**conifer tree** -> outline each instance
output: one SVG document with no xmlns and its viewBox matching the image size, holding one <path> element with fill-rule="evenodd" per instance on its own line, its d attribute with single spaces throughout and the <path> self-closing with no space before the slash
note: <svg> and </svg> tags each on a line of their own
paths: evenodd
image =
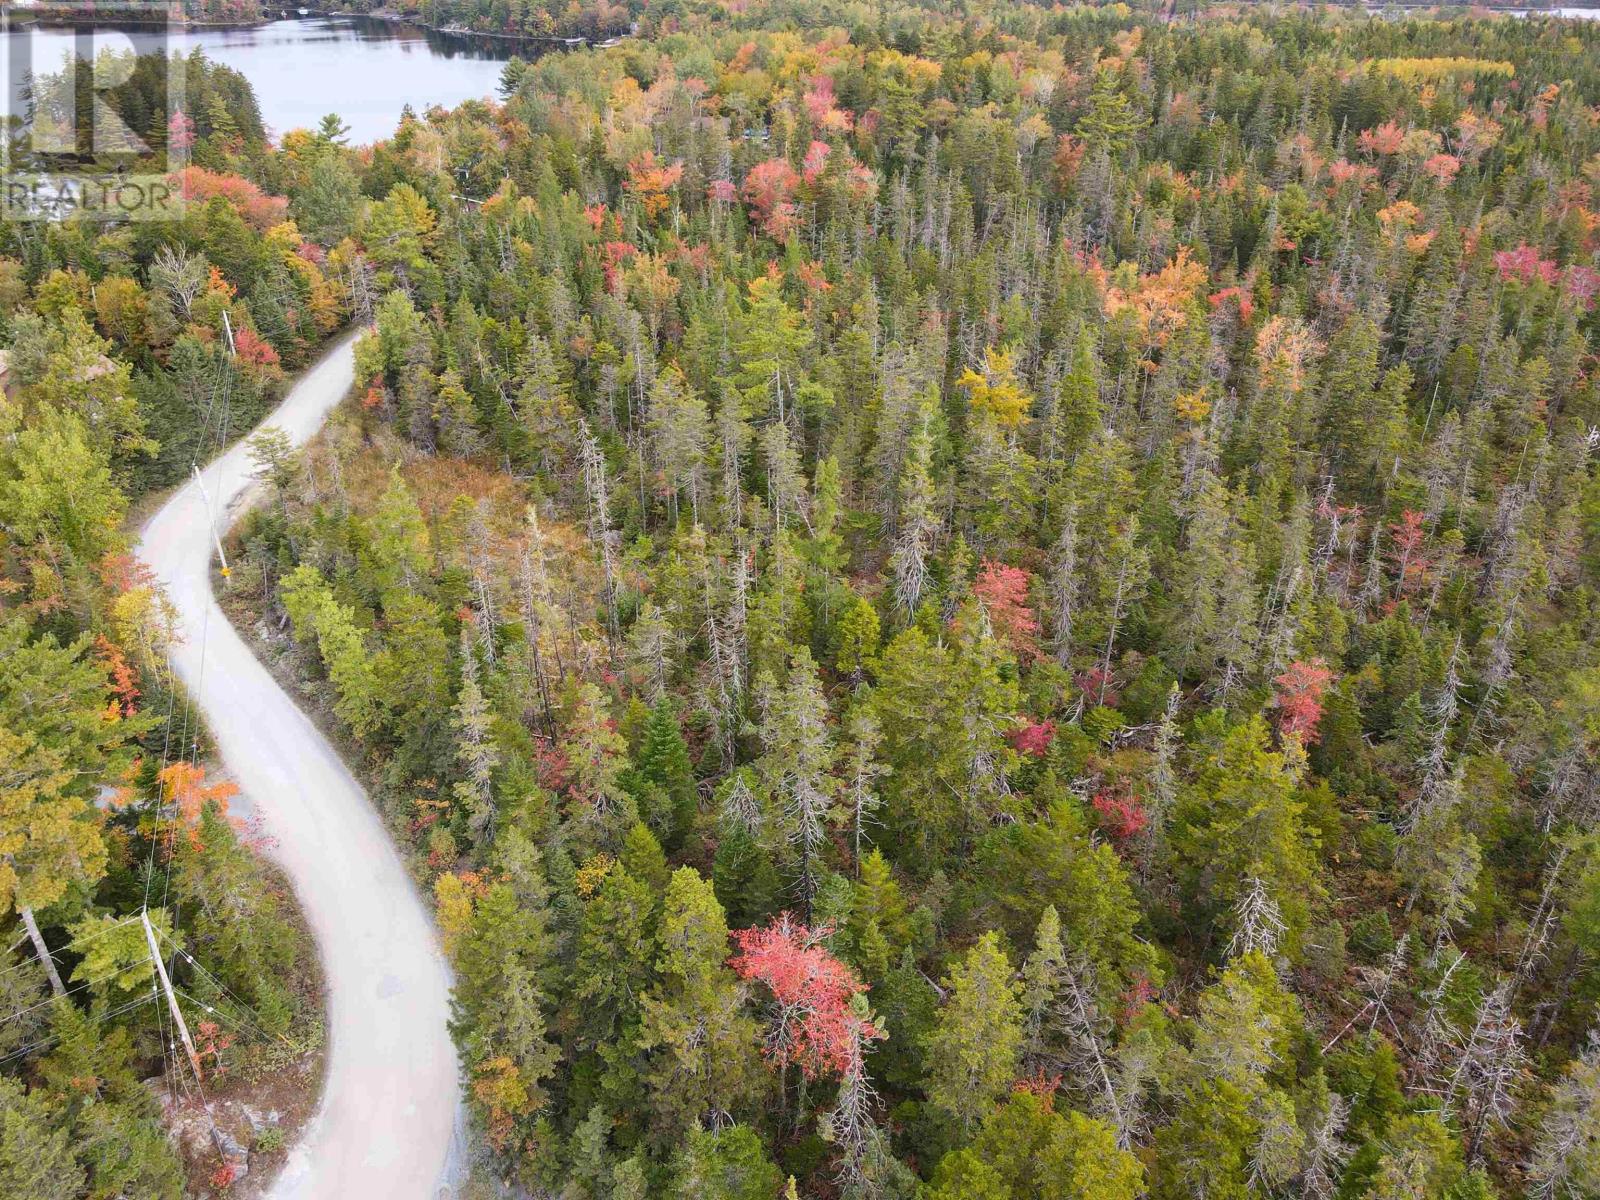
<svg viewBox="0 0 1600 1200">
<path fill-rule="evenodd" d="M 585 904 L 578 934 L 572 971 L 572 995 L 582 1004 L 579 1023 L 586 1047 L 605 1053 L 625 1054 L 624 1036 L 631 1037 L 639 1021 L 643 999 L 654 976 L 657 918 L 656 904 L 647 884 L 634 878 L 626 869 L 616 864 L 608 869 L 595 894 Z"/>
<path fill-rule="evenodd" d="M 677 846 L 689 832 L 699 805 L 694 770 L 671 700 L 662 697 L 652 708 L 645 724 L 635 764 L 637 774 L 660 789 L 668 804 L 661 832 L 669 846 Z"/>
<path fill-rule="evenodd" d="M 632 823 L 632 802 L 622 785 L 626 761 L 626 742 L 617 730 L 602 692 L 593 683 L 584 683 L 578 688 L 574 710 L 568 722 L 560 748 L 569 772 L 568 790 L 574 801 L 581 824 L 587 825 L 598 840 L 614 839 Z"/>
<path fill-rule="evenodd" d="M 803 649 L 794 655 L 785 685 L 767 685 L 762 703 L 763 771 L 774 793 L 782 799 L 787 836 L 796 857 L 794 865 L 795 889 L 808 922 L 819 885 L 827 821 L 833 805 L 834 781 L 830 775 L 834 755 L 826 702 L 811 654 Z"/>
<path fill-rule="evenodd" d="M 456 793 L 467 813 L 469 827 L 480 841 L 493 841 L 496 813 L 493 776 L 501 756 L 491 728 L 491 713 L 478 681 L 479 669 L 467 622 L 462 624 L 460 659 L 462 677 L 453 719 L 457 737 L 457 758 L 466 776 L 456 784 Z"/>
<path fill-rule="evenodd" d="M 370 523 L 372 560 L 380 594 L 386 605 L 401 593 L 414 591 L 427 573 L 431 537 L 415 496 L 397 466 L 391 470 L 389 485 L 379 498 Z"/>
<path fill-rule="evenodd" d="M 758 1034 L 754 1020 L 745 1013 L 737 980 L 726 964 L 729 947 L 727 926 L 711 886 L 689 867 L 675 871 L 667 888 L 659 923 L 655 988 L 643 998 L 639 1046 L 648 1058 L 642 1075 L 650 1097 L 652 1124 L 664 1146 L 674 1143 L 683 1129 L 697 1125 L 716 1125 L 743 1112 L 759 1092 Z"/>
<path fill-rule="evenodd" d="M 881 798 L 877 793 L 876 780 L 888 772 L 875 758 L 881 742 L 881 733 L 870 707 L 864 705 L 852 711 L 847 723 L 847 739 L 843 760 L 843 807 L 851 842 L 853 863 L 858 878 L 861 872 L 863 844 L 869 836 L 869 829 L 877 823 L 875 815 L 881 806 Z"/>
<path fill-rule="evenodd" d="M 1087 1200 L 1097 1197 L 1131 1200 L 1142 1191 L 1143 1171 L 1136 1157 L 1116 1146 L 1106 1125 L 1075 1111 L 1054 1112 L 1048 1100 L 1023 1091 L 989 1114 L 972 1146 L 946 1155 L 937 1166 L 928 1194 L 937 1200 L 979 1197 L 1039 1196 L 1055 1200 Z"/>
<path fill-rule="evenodd" d="M 676 1200 L 769 1200 L 778 1193 L 784 1176 L 766 1157 L 759 1137 L 750 1127 L 735 1125 L 715 1130 L 697 1129 L 691 1132 L 675 1160 L 671 1196 Z"/>
<path fill-rule="evenodd" d="M 1549 1106 L 1543 1118 L 1527 1164 L 1527 1172 L 1532 1184 L 1529 1194 L 1536 1200 L 1566 1200 L 1600 1188 L 1600 1142 L 1595 1133 L 1600 1121 L 1600 1054 L 1592 1037 L 1590 1043 L 1552 1087 Z"/>
<path fill-rule="evenodd" d="M 710 445 L 710 419 L 705 403 L 676 367 L 660 372 L 652 386 L 648 419 L 654 458 L 669 490 L 671 503 L 669 515 L 675 519 L 677 499 L 681 496 L 688 497 L 692 521 L 699 523 L 707 486 L 706 472 Z"/>
<path fill-rule="evenodd" d="M 1134 135 L 1148 123 L 1148 119 L 1136 112 L 1130 99 L 1119 87 L 1112 71 L 1103 69 L 1096 73 L 1088 103 L 1088 111 L 1078 124 L 1078 133 L 1092 149 L 1117 156 L 1130 146 Z"/>
<path fill-rule="evenodd" d="M 303 563 L 280 584 L 280 597 L 298 638 L 303 641 L 314 640 L 335 692 L 334 711 L 359 738 L 377 731 L 384 719 L 388 701 L 382 690 L 374 659 L 367 651 L 363 634 L 357 625 L 354 610 L 337 599 L 315 567 Z"/>
<path fill-rule="evenodd" d="M 1023 1013 L 1010 963 L 994 932 L 986 933 L 962 959 L 952 965 L 945 986 L 949 994 L 926 1041 L 928 1101 L 961 1131 L 969 1136 L 1016 1078 L 1023 1041 Z"/>
<path fill-rule="evenodd" d="M 474 910 L 471 922 L 456 951 L 455 962 L 457 981 L 452 1004 L 452 1030 L 472 1079 L 469 1093 L 476 1099 L 475 1112 L 486 1124 L 491 1141 L 504 1149 L 516 1144 L 513 1129 L 526 1132 L 548 1101 L 544 1085 L 554 1073 L 561 1054 L 547 1037 L 547 1012 L 550 1002 L 542 983 L 553 950 L 542 884 L 535 870 L 532 889 L 525 879 L 521 897 L 511 883 L 494 883 Z"/>
<path fill-rule="evenodd" d="M 1159 1168 L 1156 1195 L 1173 1196 L 1203 1191 L 1206 1195 L 1244 1197 L 1259 1187 L 1278 1187 L 1294 1174 L 1303 1143 L 1292 1101 L 1281 1085 L 1280 1067 L 1300 1024 L 1299 1004 L 1279 983 L 1272 967 L 1261 953 L 1249 953 L 1234 961 L 1200 999 L 1190 1071 L 1184 1083 L 1175 1120 L 1158 1136 Z"/>
<path fill-rule="evenodd" d="M 4 1113 L 4 1137 L 0 1141 L 0 1183 L 7 1195 L 35 1197 L 39 1200 L 71 1200 L 80 1195 L 86 1181 L 86 1173 L 73 1156 L 66 1127 L 54 1126 L 45 1098 L 38 1094 L 29 1094 L 20 1082 L 7 1077 L 0 1077 L 0 1113 Z"/>
<path fill-rule="evenodd" d="M 1317 891 L 1314 857 L 1315 839 L 1305 822 L 1303 802 L 1298 798 L 1294 771 L 1288 756 L 1268 749 L 1266 725 L 1259 717 L 1253 717 L 1234 728 L 1204 764 L 1179 814 L 1185 828 L 1179 833 L 1191 879 L 1201 897 L 1220 911 L 1239 902 L 1252 887 L 1260 886 L 1282 913 L 1285 949 L 1293 955 L 1310 918 Z"/>
<path fill-rule="evenodd" d="M 928 560 L 939 525 L 935 510 L 935 497 L 930 474 L 932 451 L 929 417 L 925 411 L 919 427 L 913 435 L 899 487 L 898 534 L 892 557 L 895 599 L 908 618 L 915 613 L 927 585 Z"/>
</svg>

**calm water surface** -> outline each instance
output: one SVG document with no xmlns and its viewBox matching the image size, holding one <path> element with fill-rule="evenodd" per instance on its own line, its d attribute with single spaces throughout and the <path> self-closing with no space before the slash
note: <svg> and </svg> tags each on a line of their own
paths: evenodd
<svg viewBox="0 0 1600 1200">
<path fill-rule="evenodd" d="M 166 45 L 185 53 L 198 46 L 210 60 L 238 69 L 253 85 L 265 123 L 276 136 L 295 128 L 314 127 L 325 113 L 337 112 L 351 128 L 351 143 L 367 143 L 390 136 L 406 103 L 419 112 L 434 103 L 450 106 L 495 94 L 502 65 L 517 48 L 510 42 L 437 34 L 371 18 L 337 17 L 284 20 L 255 28 L 200 30 L 174 36 Z M 7 71 L 4 112 L 16 111 L 19 67 L 31 57 L 35 70 L 56 70 L 77 39 L 81 56 L 83 39 L 67 29 L 36 29 L 0 33 L 0 70 Z M 102 30 L 94 32 L 92 55 L 102 47 L 147 52 L 161 45 L 147 33 Z"/>
</svg>

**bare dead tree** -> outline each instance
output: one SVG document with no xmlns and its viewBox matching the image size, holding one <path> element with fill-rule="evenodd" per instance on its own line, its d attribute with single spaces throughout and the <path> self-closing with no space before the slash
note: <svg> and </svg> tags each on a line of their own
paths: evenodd
<svg viewBox="0 0 1600 1200">
<path fill-rule="evenodd" d="M 1354 1149 L 1343 1137 L 1350 1109 L 1350 1102 L 1338 1092 L 1330 1092 L 1325 1105 L 1308 1125 L 1300 1162 L 1299 1181 L 1302 1195 L 1308 1200 L 1331 1200 L 1337 1193 L 1341 1171 Z"/>
<path fill-rule="evenodd" d="M 1225 953 L 1227 959 L 1259 951 L 1270 960 L 1275 953 L 1287 928 L 1278 905 L 1270 895 L 1260 877 L 1254 875 L 1249 881 L 1249 885 L 1234 907 L 1233 916 L 1234 930 Z"/>
<path fill-rule="evenodd" d="M 1526 1163 L 1530 1200 L 1582 1200 L 1600 1193 L 1600 1141 L 1595 1134 L 1600 1125 L 1600 1031 L 1591 1031 L 1588 1044 L 1552 1087 L 1549 1102 Z"/>
<path fill-rule="evenodd" d="M 1467 1159 L 1470 1164 L 1478 1159 L 1487 1130 L 1508 1124 L 1515 1107 L 1516 1093 L 1526 1067 L 1522 1026 L 1511 1010 L 1511 982 L 1503 980 L 1482 1000 L 1473 1028 L 1462 1046 L 1445 1095 L 1446 1106 L 1458 1104 L 1468 1134 Z"/>
<path fill-rule="evenodd" d="M 620 633 L 617 598 L 617 544 L 619 536 L 610 524 L 610 486 L 605 458 L 586 421 L 580 417 L 579 422 L 581 466 L 587 499 L 588 530 L 591 541 L 599 553 L 603 572 L 608 638 L 614 652 Z"/>
</svg>

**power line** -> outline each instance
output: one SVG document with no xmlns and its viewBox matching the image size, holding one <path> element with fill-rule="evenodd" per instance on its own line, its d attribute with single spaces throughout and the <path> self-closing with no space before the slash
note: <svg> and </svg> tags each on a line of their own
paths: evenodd
<svg viewBox="0 0 1600 1200">
<path fill-rule="evenodd" d="M 97 1023 L 115 1018 L 151 1001 L 159 994 L 153 988 L 151 993 L 141 998 L 125 1003 L 117 1008 L 99 1015 L 89 1014 L 91 1020 Z M 0 1066 L 14 1058 L 23 1057 L 60 1040 L 62 1035 L 52 1034 L 8 1053 L 0 1058 Z"/>
<path fill-rule="evenodd" d="M 185 688 L 184 740 L 188 745 L 190 766 L 198 766 L 199 724 L 198 699 L 202 693 L 208 653 L 209 621 L 214 602 L 209 597 L 203 607 L 199 663 L 193 688 Z M 192 460 L 192 467 L 205 511 L 205 519 L 220 556 L 221 552 L 220 538 L 216 526 L 216 515 L 211 508 L 210 498 L 204 486 L 201 470 L 197 460 Z M 169 848 L 162 890 L 161 907 L 165 908 L 169 897 L 174 855 Z M 224 390 L 224 404 L 231 404 L 231 368 L 225 377 L 228 383 Z M 189 717 L 192 710 L 195 714 L 195 734 L 190 738 Z M 216 450 L 220 450 L 227 431 L 218 430 Z M 204 433 L 199 448 L 203 454 L 210 439 L 209 433 Z M 174 813 L 171 823 L 175 831 L 178 818 Z M 144 909 L 148 910 L 148 890 Z M 224 364 L 219 363 L 219 373 Z M 176 913 L 172 917 L 176 925 Z"/>
<path fill-rule="evenodd" d="M 202 1010 L 208 1015 L 213 1015 L 220 1018 L 242 1034 L 249 1035 L 253 1030 L 261 1034 L 260 1028 L 247 1020 L 243 1022 L 223 1009 L 207 1003 L 180 988 L 174 986 L 174 992 Z"/>
<path fill-rule="evenodd" d="M 174 1052 L 167 1029 L 167 1019 L 159 1003 L 156 1007 L 158 1026 L 158 1036 L 162 1047 L 163 1069 L 163 1078 L 167 1085 L 169 1098 L 173 1096 L 172 1080 L 174 1064 Z M 154 981 L 152 981 L 152 992 L 156 991 Z"/>
<path fill-rule="evenodd" d="M 264 1039 L 269 1039 L 273 1036 L 255 1019 L 252 1007 L 235 994 L 224 982 L 205 967 L 191 954 L 174 943 L 165 933 L 157 929 L 157 936 L 173 948 L 176 955 L 180 956 L 209 982 L 244 1012 L 246 1021 Z"/>
<path fill-rule="evenodd" d="M 220 1145 L 220 1136 L 212 1108 L 204 1090 L 200 1055 L 195 1046 L 177 1000 L 178 995 L 159 956 L 156 931 L 149 921 L 147 912 L 140 915 L 150 955 L 160 987 L 164 991 L 172 1022 L 181 1040 L 194 1074 L 194 1089 L 211 1129 L 213 1140 Z M 188 1087 L 180 1069 L 177 1073 L 181 1086 Z M 210 1006 L 203 1006 L 210 1012 Z M 174 1047 L 173 1058 L 177 1054 Z"/>
<path fill-rule="evenodd" d="M 77 994 L 88 988 L 110 981 L 134 971 L 142 964 L 142 960 L 117 969 L 96 979 L 85 981 L 67 989 L 59 995 L 54 995 L 0 1019 L 0 1025 L 7 1024 L 41 1008 L 48 1006 Z"/>
<path fill-rule="evenodd" d="M 162 803 L 161 791 L 162 783 L 161 778 L 170 764 L 170 753 L 173 723 L 178 685 L 176 670 L 171 657 L 170 644 L 167 650 L 168 699 L 163 738 L 161 767 L 157 774 L 157 786 L 155 810 L 151 833 L 151 845 L 146 867 L 143 907 L 147 909 L 150 895 L 150 888 L 155 869 L 155 857 L 158 844 Z"/>
<path fill-rule="evenodd" d="M 166 969 L 160 957 L 154 929 L 146 912 L 141 915 L 142 928 L 147 941 L 150 959 L 168 1002 L 168 1006 L 198 1081 L 201 1075 L 200 1060 L 174 995 L 174 990 Z"/>
<path fill-rule="evenodd" d="M 76 952 L 78 947 L 87 945 L 138 918 L 126 917 L 84 938 L 75 938 L 62 949 Z M 0 971 L 0 979 L 14 973 L 26 969 L 40 960 L 35 957 L 18 963 Z M 52 950 L 47 946 L 46 951 L 50 959 L 60 964 L 65 965 L 59 956 L 62 951 Z M 8 951 L 13 950 L 29 936 L 25 933 Z"/>
<path fill-rule="evenodd" d="M 157 931 L 148 921 L 149 903 L 155 875 L 155 861 L 166 824 L 166 837 L 175 837 L 180 818 L 176 810 L 168 816 L 163 777 L 174 761 L 173 734 L 180 683 L 169 645 L 167 649 L 168 697 L 147 862 L 143 904 L 137 917 L 126 917 L 71 944 L 79 949 L 138 920 L 145 925 L 149 946 L 148 958 L 79 984 L 0 1019 L 0 1027 L 106 982 L 122 978 L 148 961 L 154 972 L 150 994 L 91 1018 L 98 1023 L 130 1012 L 160 995 L 157 980 L 167 986 L 174 1027 L 181 1032 L 195 1072 L 195 1086 L 202 1084 L 199 1061 L 172 993 L 176 992 L 242 1031 L 250 1027 L 265 1039 L 270 1037 L 249 1008 L 227 985 L 163 933 L 159 936 L 172 948 L 174 966 L 180 954 L 204 980 L 239 1007 L 240 1017 L 181 992 L 168 981 L 156 942 Z M 217 540 L 216 518 L 200 477 L 198 457 L 213 458 L 228 442 L 234 374 L 232 365 L 219 356 L 203 417 L 196 458 L 192 461 L 213 539 Z M 191 765 L 198 765 L 200 717 L 197 694 L 203 689 L 211 604 L 203 609 L 199 665 L 194 688 L 184 687 L 183 713 L 177 758 L 187 755 Z M 37 1040 L 0 1057 L 0 1063 L 23 1057 L 59 1039 L 58 1035 Z M 158 1032 L 169 1071 L 175 1050 L 168 1033 L 165 1016 L 158 1011 Z M 165 907 L 170 896 L 174 854 L 169 847 L 161 892 L 161 907 Z M 0 978 L 29 966 L 21 962 L 0 972 Z M 7 948 L 8 955 L 27 940 L 26 932 Z M 46 946 L 48 959 L 58 962 L 57 953 Z M 187 1084 L 179 1070 L 180 1082 Z"/>
</svg>

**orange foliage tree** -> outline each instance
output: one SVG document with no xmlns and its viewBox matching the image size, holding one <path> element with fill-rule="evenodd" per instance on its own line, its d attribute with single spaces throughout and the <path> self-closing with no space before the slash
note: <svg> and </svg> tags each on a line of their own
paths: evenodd
<svg viewBox="0 0 1600 1200">
<path fill-rule="evenodd" d="M 227 781 L 207 783 L 205 767 L 180 760 L 160 771 L 157 778 L 163 805 L 173 807 L 177 820 L 168 836 L 175 839 L 178 824 L 185 829 L 191 845 L 195 849 L 201 848 L 199 837 L 200 820 L 208 804 L 215 803 L 221 811 L 226 812 L 228 800 L 240 792 L 236 784 Z"/>
</svg>

